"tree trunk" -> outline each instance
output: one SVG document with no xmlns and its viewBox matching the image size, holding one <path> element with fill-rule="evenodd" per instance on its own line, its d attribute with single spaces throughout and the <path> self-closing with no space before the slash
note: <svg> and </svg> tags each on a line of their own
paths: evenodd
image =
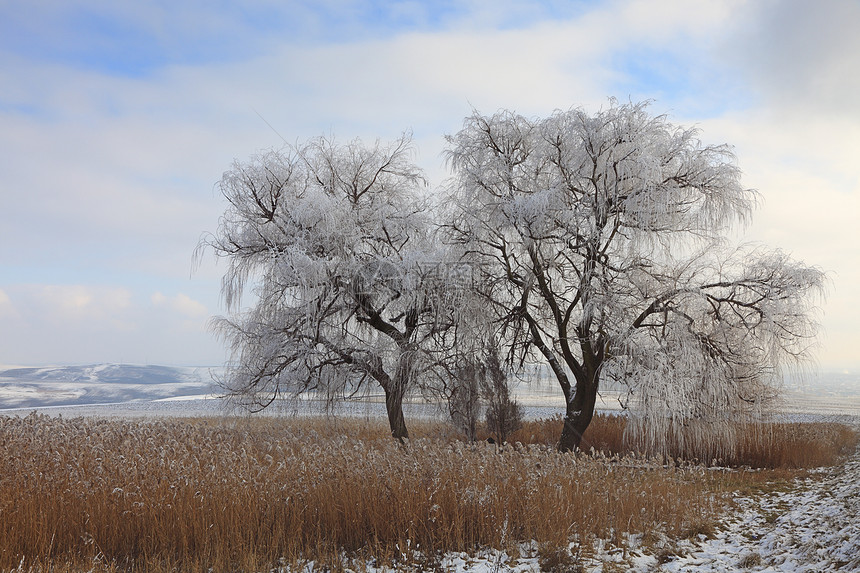
<svg viewBox="0 0 860 573">
<path fill-rule="evenodd" d="M 409 437 L 402 409 L 402 402 L 413 376 L 414 354 L 408 344 L 401 344 L 400 349 L 400 354 L 395 375 L 389 387 L 385 388 L 386 396 L 386 407 L 392 436 L 402 443 Z"/>
<path fill-rule="evenodd" d="M 411 363 L 407 354 L 401 353 L 397 370 L 393 378 L 385 372 L 382 361 L 379 357 L 366 364 L 367 371 L 379 384 L 385 394 L 386 409 L 392 437 L 402 442 L 409 437 L 403 413 L 402 406 L 408 383 Z"/>
<path fill-rule="evenodd" d="M 402 442 L 409 437 L 402 408 L 402 403 L 404 392 L 400 384 L 395 383 L 395 387 L 391 390 L 385 388 L 386 407 L 391 434 L 393 437 Z"/>
<path fill-rule="evenodd" d="M 574 451 L 580 447 L 583 435 L 592 421 L 596 400 L 598 384 L 597 377 L 593 375 L 590 381 L 577 381 L 575 394 L 567 403 L 562 432 L 558 445 L 558 451 L 563 452 Z"/>
</svg>

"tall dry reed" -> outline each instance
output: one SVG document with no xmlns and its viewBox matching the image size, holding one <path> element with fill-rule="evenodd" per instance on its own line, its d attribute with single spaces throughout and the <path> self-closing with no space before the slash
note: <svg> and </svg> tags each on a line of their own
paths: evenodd
<svg viewBox="0 0 860 573">
<path fill-rule="evenodd" d="M 668 450 L 670 459 L 729 466 L 775 469 L 809 469 L 837 464 L 857 447 L 860 434 L 850 426 L 833 422 L 792 422 L 762 421 L 742 424 L 735 430 L 733 443 L 721 445 L 722 454 L 716 455 L 711 450 L 701 451 L 690 445 L 698 443 L 690 440 L 672 440 L 672 436 L 668 437 Z M 587 450 L 591 449 L 613 455 L 645 454 L 630 437 L 625 416 L 610 414 L 597 414 L 583 437 L 582 447 Z M 511 437 L 512 441 L 531 444 L 553 444 L 559 437 L 563 421 L 559 417 L 525 422 L 522 428 Z"/>
<path fill-rule="evenodd" d="M 548 445 L 498 447 L 465 443 L 447 438 L 415 438 L 404 447 L 389 438 L 382 424 L 293 419 L 221 420 L 104 420 L 52 418 L 34 415 L 23 418 L 0 418 L 0 571 L 83 567 L 140 571 L 197 570 L 266 570 L 280 563 L 310 559 L 337 564 L 344 555 L 390 563 L 445 551 L 469 551 L 479 547 L 511 548 L 518 541 L 558 544 L 602 538 L 617 541 L 622 532 L 662 531 L 677 536 L 712 521 L 725 503 L 720 478 L 692 468 L 654 466 L 640 459 L 561 454 Z"/>
</svg>

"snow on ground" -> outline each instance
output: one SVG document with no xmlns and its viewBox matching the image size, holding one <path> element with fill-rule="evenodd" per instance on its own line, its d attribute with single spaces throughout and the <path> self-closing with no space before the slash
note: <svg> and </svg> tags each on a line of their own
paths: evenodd
<svg viewBox="0 0 860 573">
<path fill-rule="evenodd" d="M 807 572 L 832 571 L 860 571 L 860 453 L 856 453 L 844 466 L 822 470 L 819 474 L 801 481 L 791 491 L 777 492 L 755 498 L 739 498 L 740 512 L 726 519 L 725 529 L 714 538 L 691 548 L 689 554 L 664 564 L 661 570 L 678 572 L 697 571 L 730 571 L 735 570 Z"/>
<path fill-rule="evenodd" d="M 152 400 L 169 397 L 205 394 L 213 391 L 210 368 L 186 368 L 144 365 L 97 364 L 81 366 L 27 367 L 0 367 L 0 409 L 23 408 L 31 409 L 54 406 L 77 406 L 108 403 L 120 403 Z"/>
</svg>

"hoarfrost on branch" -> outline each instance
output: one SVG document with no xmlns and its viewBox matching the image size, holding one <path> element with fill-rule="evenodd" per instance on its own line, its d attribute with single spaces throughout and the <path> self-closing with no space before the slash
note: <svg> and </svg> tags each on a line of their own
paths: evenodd
<svg viewBox="0 0 860 573">
<path fill-rule="evenodd" d="M 264 153 L 245 163 L 236 162 L 221 180 L 220 189 L 229 204 L 216 235 L 204 237 L 198 251 L 209 248 L 230 262 L 221 287 L 230 316 L 216 319 L 215 325 L 234 353 L 223 384 L 233 396 L 261 409 L 281 396 L 313 391 L 330 401 L 365 390 L 370 380 L 384 391 L 392 435 L 400 439 L 408 437 L 401 403 L 427 362 L 428 346 L 440 328 L 439 311 L 447 294 L 431 262 L 439 259 L 428 245 L 431 231 L 423 174 L 410 160 L 412 136 L 405 134 L 392 144 L 367 146 L 356 140 L 343 146 L 321 137 L 302 147 Z M 242 311 L 241 298 L 253 277 L 255 305 Z"/>
<path fill-rule="evenodd" d="M 628 403 L 637 414 L 631 426 L 648 447 L 665 445 L 671 432 L 711 445 L 732 428 L 733 415 L 768 399 L 782 367 L 807 359 L 817 331 L 813 305 L 825 282 L 823 272 L 792 260 L 781 251 L 746 247 L 730 251 L 724 237 L 733 224 L 748 222 L 757 194 L 743 187 L 730 147 L 700 143 L 696 130 L 673 126 L 665 117 L 649 115 L 646 103 L 621 105 L 613 100 L 609 107 L 591 116 L 580 110 L 560 111 L 544 119 L 531 119 L 506 111 L 487 117 L 475 112 L 457 134 L 448 137 L 447 159 L 455 174 L 449 189 L 448 235 L 483 271 L 481 283 L 512 362 L 533 359 L 548 363 L 565 397 L 567 409 L 559 448 L 576 449 L 592 417 L 601 379 L 612 379 L 628 387 Z"/>
<path fill-rule="evenodd" d="M 623 400 L 632 411 L 631 436 L 653 451 L 689 439 L 715 457 L 742 413 L 757 411 L 774 394 L 783 369 L 808 360 L 818 332 L 814 306 L 825 287 L 826 275 L 772 248 L 727 245 L 727 231 L 750 220 L 757 194 L 744 186 L 730 146 L 702 144 L 696 132 L 649 113 L 647 103 L 612 102 L 594 115 L 575 108 L 533 120 L 505 110 L 489 117 L 473 112 L 459 132 L 448 137 L 447 160 L 453 175 L 437 204 L 431 205 L 423 175 L 412 162 L 409 133 L 390 144 L 337 143 L 324 138 L 236 163 L 221 179 L 220 189 L 229 204 L 216 233 L 203 238 L 197 254 L 208 248 L 229 262 L 221 287 L 229 315 L 214 322 L 233 352 L 224 385 L 235 396 L 261 408 L 281 395 L 312 391 L 330 400 L 366 390 L 369 382 L 384 392 L 392 435 L 407 437 L 401 402 L 411 389 L 446 385 L 445 378 L 491 349 L 502 349 L 512 370 L 535 361 L 549 366 L 566 401 L 560 450 L 577 449 L 593 416 L 600 385 L 610 380 L 628 390 Z M 255 304 L 242 310 L 242 295 L 253 289 Z"/>
</svg>

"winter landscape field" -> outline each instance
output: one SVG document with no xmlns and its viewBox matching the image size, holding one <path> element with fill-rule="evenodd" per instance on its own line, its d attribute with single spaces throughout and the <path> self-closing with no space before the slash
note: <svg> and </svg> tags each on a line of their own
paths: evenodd
<svg viewBox="0 0 860 573">
<path fill-rule="evenodd" d="M 211 369 L 97 365 L 76 367 L 0 369 L 0 445 L 3 451 L 0 484 L 0 571 L 228 570 L 597 571 L 860 571 L 860 457 L 841 457 L 858 439 L 843 428 L 858 427 L 860 399 L 849 375 L 824 375 L 814 385 L 790 387 L 773 443 L 739 438 L 738 449 L 747 459 L 723 464 L 667 463 L 619 453 L 618 403 L 610 392 L 603 397 L 602 414 L 585 443 L 607 453 L 559 454 L 554 451 L 560 404 L 549 388 L 524 384 L 516 391 L 528 421 L 509 446 L 465 443 L 447 424 L 438 405 L 414 402 L 405 408 L 414 436 L 404 448 L 386 436 L 384 405 L 372 399 L 342 404 L 328 418 L 313 401 L 287 403 L 256 417 L 226 406 L 211 381 Z"/>
<path fill-rule="evenodd" d="M 65 2 L 0 2 L 0 527 L 0 573 L 596 572 L 707 571 L 860 572 L 860 224 L 860 1 L 628 0 L 346 0 L 267 2 Z"/>
</svg>

